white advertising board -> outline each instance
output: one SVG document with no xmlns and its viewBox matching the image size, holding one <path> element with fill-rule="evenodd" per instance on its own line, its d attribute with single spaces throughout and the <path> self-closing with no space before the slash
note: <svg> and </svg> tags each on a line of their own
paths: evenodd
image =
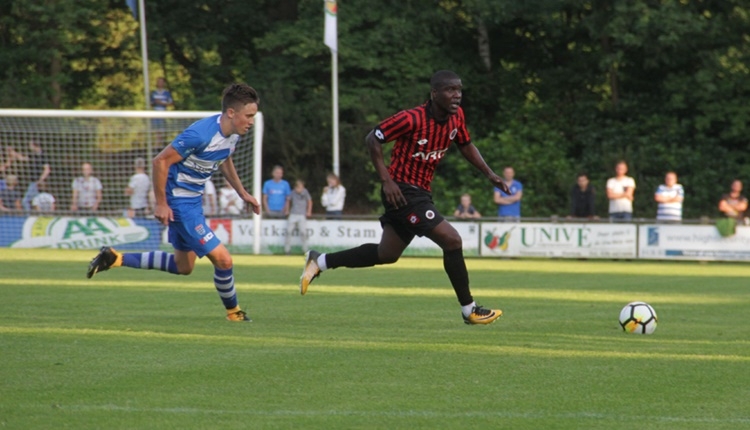
<svg viewBox="0 0 750 430">
<path fill-rule="evenodd" d="M 307 220 L 308 247 L 329 251 L 355 247 L 365 243 L 379 243 L 382 233 L 382 229 L 378 220 L 359 221 Z M 254 241 L 253 219 L 208 219 L 208 223 L 216 235 L 224 243 L 232 246 L 251 247 Z M 264 219 L 261 224 L 262 246 L 263 252 L 277 251 L 283 247 L 287 232 L 285 219 Z M 462 238 L 465 255 L 478 255 L 479 233 L 479 223 L 471 222 L 458 222 L 452 223 Z M 425 237 L 416 237 L 404 253 L 406 255 L 441 255 L 441 248 Z M 298 247 L 302 244 L 299 231 L 292 230 L 291 247 Z M 166 232 L 163 237 L 166 245 Z"/>
<path fill-rule="evenodd" d="M 638 232 L 634 224 L 562 223 L 482 223 L 480 255 L 486 257 L 533 257 L 576 258 L 636 258 L 637 244 L 636 236 Z"/>
<path fill-rule="evenodd" d="M 730 237 L 722 237 L 714 225 L 640 225 L 639 230 L 639 257 L 645 259 L 705 260 L 742 261 L 750 261 L 750 227 L 741 226 L 737 227 L 736 234 Z"/>
</svg>

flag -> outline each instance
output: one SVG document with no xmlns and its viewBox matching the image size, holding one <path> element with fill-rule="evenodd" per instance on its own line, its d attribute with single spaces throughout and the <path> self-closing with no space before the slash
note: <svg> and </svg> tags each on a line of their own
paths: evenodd
<svg viewBox="0 0 750 430">
<path fill-rule="evenodd" d="M 333 53 L 337 52 L 337 4 L 336 0 L 324 0 L 325 6 L 324 8 L 325 12 L 325 32 L 324 41 Z"/>
<path fill-rule="evenodd" d="M 129 7 L 134 18 L 134 19 L 138 20 L 138 11 L 137 0 L 125 0 L 126 5 Z"/>
</svg>

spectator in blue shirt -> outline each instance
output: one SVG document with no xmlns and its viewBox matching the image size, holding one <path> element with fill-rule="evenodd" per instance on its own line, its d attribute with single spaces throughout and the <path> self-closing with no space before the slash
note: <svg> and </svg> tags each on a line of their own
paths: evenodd
<svg viewBox="0 0 750 430">
<path fill-rule="evenodd" d="M 287 198 L 291 193 L 291 188 L 288 182 L 283 179 L 284 168 L 276 164 L 272 171 L 272 178 L 264 182 L 262 193 L 263 193 L 263 208 L 267 216 L 273 218 L 285 218 L 284 211 L 287 202 Z"/>
<path fill-rule="evenodd" d="M 503 171 L 503 180 L 510 190 L 510 194 L 507 194 L 496 187 L 494 190 L 494 201 L 498 206 L 498 216 L 505 218 L 521 218 L 521 201 L 523 194 L 523 188 L 522 184 L 514 179 L 515 172 L 512 166 L 506 166 Z"/>
</svg>

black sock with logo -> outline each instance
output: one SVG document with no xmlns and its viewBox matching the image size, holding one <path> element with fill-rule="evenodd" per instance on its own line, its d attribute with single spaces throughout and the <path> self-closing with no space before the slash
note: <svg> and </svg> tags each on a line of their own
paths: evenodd
<svg viewBox="0 0 750 430">
<path fill-rule="evenodd" d="M 369 267 L 381 264 L 378 254 L 378 244 L 364 244 L 358 247 L 333 253 L 326 253 L 326 265 L 328 269 L 333 269 L 339 267 L 357 268 L 362 267 Z"/>
<path fill-rule="evenodd" d="M 462 249 L 460 248 L 455 250 L 444 250 L 443 257 L 444 268 L 450 280 L 460 304 L 464 306 L 471 304 L 474 301 L 469 288 L 469 278 L 464 259 Z"/>
</svg>

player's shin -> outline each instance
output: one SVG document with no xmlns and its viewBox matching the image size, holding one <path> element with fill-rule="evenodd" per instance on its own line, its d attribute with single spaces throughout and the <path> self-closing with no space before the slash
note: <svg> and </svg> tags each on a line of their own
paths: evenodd
<svg viewBox="0 0 750 430">
<path fill-rule="evenodd" d="M 160 251 L 151 251 L 153 252 L 139 253 L 124 253 L 122 257 L 122 265 L 128 267 L 149 270 L 154 269 L 174 274 L 178 274 L 177 266 L 174 258 L 174 254 Z"/>
<path fill-rule="evenodd" d="M 338 252 L 330 253 L 325 254 L 327 268 L 331 269 L 339 267 L 357 268 L 362 267 L 370 267 L 375 265 L 382 264 L 378 255 L 378 244 L 363 244 L 361 246 Z"/>
<path fill-rule="evenodd" d="M 459 302 L 463 306 L 471 305 L 474 301 L 469 288 L 469 278 L 463 255 L 462 248 L 454 250 L 444 250 L 443 257 L 444 268 L 451 282 Z"/>
</svg>

